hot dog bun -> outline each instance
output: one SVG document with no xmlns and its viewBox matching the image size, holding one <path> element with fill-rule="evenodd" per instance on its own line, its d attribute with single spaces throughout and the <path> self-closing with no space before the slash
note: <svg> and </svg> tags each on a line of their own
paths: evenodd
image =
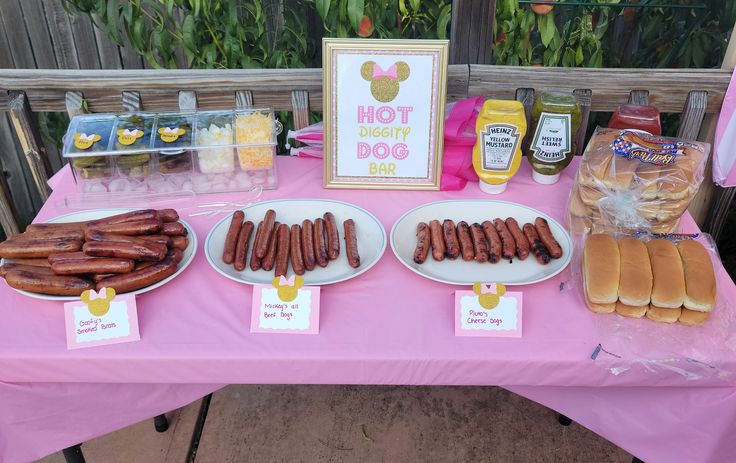
<svg viewBox="0 0 736 463">
<path fill-rule="evenodd" d="M 655 304 L 650 304 L 649 308 L 646 314 L 647 318 L 648 318 L 654 321 L 668 323 L 675 323 L 681 315 L 681 308 L 664 308 L 653 305 Z"/>
<path fill-rule="evenodd" d="M 620 257 L 620 276 L 618 292 L 619 299 L 622 304 L 636 307 L 647 306 L 650 302 L 652 287 L 652 273 L 649 256 L 646 245 L 637 238 L 629 237 L 625 237 L 618 240 L 619 253 Z M 642 317 L 646 311 L 640 313 Z"/>
<path fill-rule="evenodd" d="M 712 263 L 709 255 L 705 248 L 700 243 L 690 240 L 685 240 L 680 242 L 677 246 L 682 261 L 685 280 L 685 288 L 686 292 L 684 300 L 684 304 L 685 308 L 695 311 L 707 312 L 711 310 L 715 304 L 716 294 L 716 281 Z"/>
<path fill-rule="evenodd" d="M 707 312 L 696 311 L 683 308 L 679 317 L 678 320 L 681 324 L 689 326 L 694 326 L 701 325 L 705 323 L 709 317 L 709 313 Z"/>
<path fill-rule="evenodd" d="M 593 304 L 614 304 L 618 299 L 618 293 L 620 270 L 620 259 L 617 241 L 612 236 L 605 234 L 593 234 L 586 240 L 583 253 L 583 276 L 586 295 Z"/>
<path fill-rule="evenodd" d="M 677 309 L 683 305 L 685 297 L 685 282 L 682 261 L 676 247 L 671 241 L 663 239 L 656 239 L 647 243 L 653 278 L 653 282 L 651 298 L 651 304 L 656 307 Z"/>
<path fill-rule="evenodd" d="M 615 310 L 618 314 L 626 317 L 635 318 L 640 318 L 644 316 L 648 310 L 649 305 L 637 306 L 632 306 L 624 304 L 619 300 L 615 305 Z"/>
<path fill-rule="evenodd" d="M 604 304 L 598 304 L 592 303 L 588 298 L 586 293 L 585 295 L 585 300 L 586 304 L 591 311 L 597 313 L 613 313 L 616 308 L 616 303 Z"/>
</svg>

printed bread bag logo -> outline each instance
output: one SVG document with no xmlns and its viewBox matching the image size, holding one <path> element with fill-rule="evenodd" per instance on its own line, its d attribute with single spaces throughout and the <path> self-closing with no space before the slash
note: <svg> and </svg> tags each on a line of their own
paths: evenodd
<svg viewBox="0 0 736 463">
<path fill-rule="evenodd" d="M 123 145 L 131 145 L 137 140 L 144 136 L 144 131 L 137 129 L 119 129 L 117 133 L 119 143 Z"/>
<path fill-rule="evenodd" d="M 159 134 L 162 141 L 168 143 L 173 142 L 177 140 L 179 136 L 183 135 L 186 133 L 185 129 L 178 127 L 162 127 L 157 130 Z"/>
<path fill-rule="evenodd" d="M 473 283 L 473 291 L 478 297 L 479 305 L 483 308 L 489 310 L 497 307 L 500 301 L 500 297 L 506 293 L 505 285 L 498 283 L 492 283 L 487 285 L 479 282 Z"/>
<path fill-rule="evenodd" d="M 88 149 L 96 142 L 101 141 L 101 136 L 97 134 L 76 133 L 73 135 L 74 145 L 77 149 L 84 150 Z"/>
<path fill-rule="evenodd" d="M 623 130 L 611 144 L 611 148 L 616 155 L 624 157 L 630 160 L 639 160 L 640 162 L 663 166 L 662 165 L 674 164 L 677 156 L 683 155 L 685 148 L 689 148 L 696 149 L 702 152 L 702 148 L 697 145 L 685 142 L 675 141 L 661 137 L 656 137 L 645 133 Z"/>
<path fill-rule="evenodd" d="M 362 78 L 370 83 L 370 89 L 371 93 L 376 100 L 383 103 L 388 103 L 395 99 L 398 94 L 400 87 L 400 82 L 407 80 L 410 74 L 410 69 L 408 64 L 402 61 L 394 63 L 385 70 L 379 65 L 373 61 L 366 61 L 361 67 L 360 71 Z"/>
</svg>

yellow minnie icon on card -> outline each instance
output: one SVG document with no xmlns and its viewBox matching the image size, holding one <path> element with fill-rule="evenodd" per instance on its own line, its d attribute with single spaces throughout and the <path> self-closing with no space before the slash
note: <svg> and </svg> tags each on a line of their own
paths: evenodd
<svg viewBox="0 0 736 463">
<path fill-rule="evenodd" d="M 95 316 L 101 317 L 107 314 L 110 308 L 110 303 L 116 298 L 116 291 L 112 288 L 101 288 L 99 292 L 92 290 L 87 290 L 82 293 L 81 298 L 82 302 L 86 303 L 90 313 Z"/>
<path fill-rule="evenodd" d="M 137 140 L 144 136 L 144 131 L 137 129 L 121 129 L 117 131 L 118 142 L 123 145 L 131 145 Z"/>
<path fill-rule="evenodd" d="M 287 278 L 284 275 L 273 278 L 272 285 L 276 288 L 278 297 L 284 302 L 291 302 L 297 298 L 299 289 L 304 285 L 304 277 L 292 275 Z"/>
<path fill-rule="evenodd" d="M 178 137 L 185 134 L 186 130 L 182 128 L 178 127 L 162 127 L 157 130 L 159 134 L 162 141 L 168 143 L 176 141 Z"/>
<path fill-rule="evenodd" d="M 96 142 L 101 140 L 101 136 L 97 134 L 76 133 L 73 135 L 74 145 L 77 149 L 84 150 L 88 149 Z"/>
<path fill-rule="evenodd" d="M 473 291 L 478 297 L 479 305 L 486 310 L 494 309 L 499 303 L 501 295 L 502 297 L 506 292 L 505 284 L 499 283 L 492 283 L 487 285 L 480 282 L 475 282 L 473 285 Z"/>
</svg>

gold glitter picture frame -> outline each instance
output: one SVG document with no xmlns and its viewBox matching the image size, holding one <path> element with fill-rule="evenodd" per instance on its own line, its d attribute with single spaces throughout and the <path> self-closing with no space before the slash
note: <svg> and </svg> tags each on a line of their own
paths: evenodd
<svg viewBox="0 0 736 463">
<path fill-rule="evenodd" d="M 441 40 L 323 39 L 324 188 L 345 188 L 439 190 L 441 178 L 449 41 Z"/>
</svg>

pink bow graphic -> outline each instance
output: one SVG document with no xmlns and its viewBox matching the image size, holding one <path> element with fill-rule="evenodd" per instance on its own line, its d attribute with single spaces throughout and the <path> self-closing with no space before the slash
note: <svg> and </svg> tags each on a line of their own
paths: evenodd
<svg viewBox="0 0 736 463">
<path fill-rule="evenodd" d="M 481 294 L 492 294 L 496 295 L 497 293 L 497 287 L 496 283 L 491 283 L 493 284 L 485 285 L 481 284 Z"/>
<path fill-rule="evenodd" d="M 137 136 L 138 132 L 138 129 L 134 129 L 132 130 L 128 129 L 124 129 L 123 135 L 126 135 Z"/>
<path fill-rule="evenodd" d="M 383 77 L 387 77 L 392 80 L 397 80 L 397 68 L 396 64 L 391 65 L 388 69 L 384 71 L 378 64 L 374 64 L 373 78 L 374 80 Z"/>
<path fill-rule="evenodd" d="M 83 133 L 79 135 L 79 139 L 82 139 L 90 141 L 94 141 L 95 134 L 90 134 L 88 135 L 84 133 Z"/>
<path fill-rule="evenodd" d="M 295 284 L 295 275 L 292 274 L 288 279 L 285 276 L 281 275 L 279 279 L 279 286 L 289 286 L 293 287 Z"/>
<path fill-rule="evenodd" d="M 166 127 L 164 129 L 164 133 L 170 133 L 175 134 L 178 132 L 178 128 L 174 128 Z"/>
<path fill-rule="evenodd" d="M 105 299 L 107 296 L 107 289 L 105 288 L 101 288 L 100 292 L 96 292 L 93 288 L 89 290 L 89 299 L 90 301 L 98 299 Z"/>
</svg>

